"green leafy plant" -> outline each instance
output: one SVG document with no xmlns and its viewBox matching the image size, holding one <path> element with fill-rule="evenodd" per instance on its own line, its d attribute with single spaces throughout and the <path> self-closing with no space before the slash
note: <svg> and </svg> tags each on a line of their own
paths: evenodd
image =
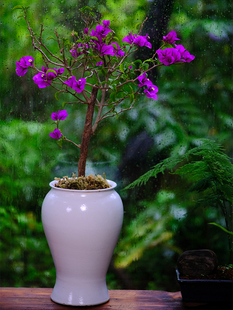
<svg viewBox="0 0 233 310">
<path fill-rule="evenodd" d="M 210 206 L 220 208 L 224 217 L 226 228 L 222 227 L 222 225 L 215 223 L 209 223 L 221 228 L 227 233 L 230 256 L 230 261 L 233 261 L 233 247 L 232 243 L 233 227 L 233 223 L 232 219 L 233 213 L 233 190 L 232 186 L 233 182 L 233 165 L 221 146 L 214 141 L 206 139 L 201 139 L 199 146 L 195 147 L 188 151 L 183 155 L 172 156 L 164 160 L 124 189 L 128 189 L 145 184 L 152 177 L 157 177 L 158 173 L 163 173 L 167 170 L 170 170 L 172 174 L 180 175 L 182 178 L 186 178 L 191 185 L 187 190 L 187 194 L 192 193 L 197 193 L 196 206 Z"/>
</svg>

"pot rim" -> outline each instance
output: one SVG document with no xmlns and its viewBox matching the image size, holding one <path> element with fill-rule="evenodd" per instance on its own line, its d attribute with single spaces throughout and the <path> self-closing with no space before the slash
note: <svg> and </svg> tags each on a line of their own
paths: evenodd
<svg viewBox="0 0 233 310">
<path fill-rule="evenodd" d="M 217 283 L 215 282 L 228 283 L 232 283 L 233 285 L 233 281 L 231 280 L 215 279 L 184 279 L 180 278 L 180 273 L 177 268 L 176 271 L 177 277 L 177 281 L 181 283 L 185 282 L 190 283 L 190 282 L 194 283 L 207 282 L 213 282 Z"/>
<path fill-rule="evenodd" d="M 49 185 L 52 189 L 71 192 L 87 193 L 87 192 L 89 193 L 93 193 L 106 191 L 113 190 L 116 186 L 117 188 L 117 183 L 116 183 L 113 181 L 107 179 L 107 181 L 111 187 L 109 188 L 100 189 L 90 190 L 83 190 L 71 189 L 67 189 L 63 188 L 55 187 L 55 185 L 58 181 L 59 180 L 54 180 L 49 183 Z"/>
</svg>

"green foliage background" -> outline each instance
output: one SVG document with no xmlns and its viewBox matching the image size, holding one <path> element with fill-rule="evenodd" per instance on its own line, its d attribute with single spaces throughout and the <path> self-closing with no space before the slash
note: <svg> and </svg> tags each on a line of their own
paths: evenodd
<svg viewBox="0 0 233 310">
<path fill-rule="evenodd" d="M 232 46 L 233 38 L 232 1 L 185 0 L 169 1 L 124 0 L 80 1 L 27 1 L 8 0 L 0 5 L 1 24 L 0 31 L 1 48 L 0 141 L 0 258 L 0 286 L 42 286 L 53 287 L 55 272 L 40 220 L 40 210 L 43 199 L 49 189 L 48 184 L 55 174 L 61 174 L 71 161 L 72 170 L 79 155 L 72 146 L 66 145 L 61 149 L 47 136 L 52 129 L 50 118 L 51 112 L 60 109 L 63 99 L 55 100 L 53 91 L 49 89 L 40 90 L 32 81 L 32 73 L 20 78 L 15 73 L 15 61 L 26 55 L 34 56 L 38 64 L 41 58 L 33 51 L 24 20 L 17 17 L 20 13 L 11 9 L 17 5 L 30 5 L 29 17 L 32 27 L 39 32 L 41 22 L 46 28 L 46 37 L 52 36 L 55 26 L 61 36 L 67 36 L 72 29 L 79 31 L 82 27 L 78 9 L 85 5 L 89 5 L 102 14 L 102 19 L 109 19 L 120 40 L 131 31 L 136 33 L 136 24 L 142 22 L 147 15 L 148 21 L 145 28 L 152 41 L 155 48 L 159 47 L 157 39 L 175 29 L 183 45 L 196 57 L 192 63 L 180 66 L 161 67 L 150 77 L 159 88 L 158 101 L 140 99 L 137 103 L 135 109 L 114 119 L 103 122 L 92 141 L 89 160 L 93 162 L 111 162 L 119 191 L 164 158 L 183 154 L 188 150 L 198 145 L 201 138 L 208 138 L 222 144 L 227 154 L 232 158 L 233 150 L 232 132 L 233 124 L 233 110 L 232 106 L 233 90 L 232 74 L 233 60 Z M 226 235 L 217 228 L 207 224 L 212 221 L 223 224 L 221 213 L 209 206 L 198 208 L 185 196 L 184 185 L 185 181 L 177 175 L 171 175 L 166 172 L 139 189 L 121 192 L 125 210 L 124 226 L 107 278 L 109 288 L 128 288 L 178 290 L 174 272 L 177 258 L 182 251 L 197 248 L 210 248 L 216 252 L 221 264 L 228 259 Z M 68 111 L 75 119 L 75 127 L 67 121 L 64 127 L 65 134 L 76 141 L 79 139 L 83 123 L 84 107 L 71 106 Z M 148 50 L 143 50 L 143 56 L 148 58 L 153 54 Z M 53 40 L 47 40 L 51 49 L 55 48 Z M 179 194 L 183 193 L 182 202 Z"/>
</svg>

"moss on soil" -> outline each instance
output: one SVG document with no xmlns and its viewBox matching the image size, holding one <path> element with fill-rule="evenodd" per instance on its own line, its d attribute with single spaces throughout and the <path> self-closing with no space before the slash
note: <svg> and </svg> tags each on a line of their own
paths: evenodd
<svg viewBox="0 0 233 310">
<path fill-rule="evenodd" d="M 189 275 L 181 275 L 180 278 L 185 279 L 209 279 L 226 280 L 233 280 L 233 264 L 229 264 L 231 265 L 222 266 L 218 266 L 216 271 L 208 275 L 191 276 Z"/>
<path fill-rule="evenodd" d="M 111 187 L 105 178 L 104 178 L 100 175 L 95 176 L 91 175 L 83 177 L 76 177 L 74 173 L 73 175 L 70 179 L 67 175 L 62 178 L 55 178 L 55 180 L 59 181 L 55 184 L 55 188 L 56 187 L 67 189 L 86 190 L 92 190 L 109 188 Z"/>
</svg>

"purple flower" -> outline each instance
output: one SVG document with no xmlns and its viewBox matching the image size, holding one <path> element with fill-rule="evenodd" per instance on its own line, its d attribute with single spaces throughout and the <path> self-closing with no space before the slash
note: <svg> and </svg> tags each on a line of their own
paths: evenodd
<svg viewBox="0 0 233 310">
<path fill-rule="evenodd" d="M 195 56 L 190 54 L 188 51 L 185 51 L 182 55 L 183 60 L 182 58 L 182 60 L 189 63 L 190 62 L 195 59 Z"/>
<path fill-rule="evenodd" d="M 64 72 L 64 68 L 58 68 L 60 69 L 54 68 L 56 69 L 42 67 L 42 72 L 39 73 L 34 76 L 33 79 L 35 83 L 36 84 L 37 84 L 39 88 L 44 88 L 50 86 L 53 79 L 59 75 L 60 75 Z"/>
<path fill-rule="evenodd" d="M 112 30 L 108 28 L 110 23 L 110 21 L 103 21 L 103 27 L 101 24 L 97 25 L 95 30 L 93 29 L 92 28 L 91 35 L 92 36 L 97 37 L 99 40 L 106 37 L 108 33 L 112 31 Z"/>
<path fill-rule="evenodd" d="M 131 70 L 133 66 L 131 65 L 127 68 L 130 70 Z"/>
<path fill-rule="evenodd" d="M 185 62 L 190 62 L 195 59 L 195 56 L 190 54 L 182 45 L 175 45 L 175 47 L 180 53 L 182 58 L 181 60 Z"/>
<path fill-rule="evenodd" d="M 185 52 L 185 47 L 184 49 L 183 45 L 175 45 L 175 47 L 178 51 L 178 53 L 179 51 L 181 55 L 183 55 L 181 54 Z"/>
<path fill-rule="evenodd" d="M 96 48 L 100 53 L 101 56 L 106 55 L 110 55 L 114 56 L 115 54 L 114 47 L 111 45 L 106 45 L 104 42 L 100 41 L 101 42 L 96 42 Z"/>
<path fill-rule="evenodd" d="M 153 85 L 151 81 L 146 77 L 146 73 L 144 71 L 144 73 L 136 78 L 139 80 L 139 85 L 137 86 L 142 87 L 147 85 L 148 86 Z"/>
<path fill-rule="evenodd" d="M 163 50 L 161 49 L 160 49 L 156 51 L 158 55 L 159 59 L 160 62 L 167 66 L 169 66 L 174 63 L 180 62 L 181 61 L 185 61 L 181 59 L 181 55 L 179 51 L 175 48 L 167 48 Z"/>
<path fill-rule="evenodd" d="M 156 94 L 158 91 L 158 87 L 156 85 L 150 84 L 152 85 L 149 85 L 147 89 L 144 90 L 145 94 L 146 92 L 146 97 L 151 98 L 157 100 L 157 96 Z"/>
<path fill-rule="evenodd" d="M 47 80 L 46 77 L 46 73 L 39 73 L 37 74 L 33 77 L 33 79 L 34 83 L 38 85 L 39 88 L 43 88 L 47 87 L 51 85 L 51 80 Z"/>
<path fill-rule="evenodd" d="M 96 65 L 97 66 L 99 66 L 103 65 L 103 61 L 99 61 L 101 62 L 97 62 Z"/>
<path fill-rule="evenodd" d="M 73 57 L 77 57 L 81 55 L 86 53 L 88 48 L 90 47 L 86 44 L 79 43 L 77 47 L 73 47 L 70 51 Z M 77 50 L 78 49 L 80 50 Z"/>
<path fill-rule="evenodd" d="M 57 140 L 61 138 L 62 135 L 59 129 L 54 129 L 54 131 L 50 133 L 49 132 L 49 136 L 53 138 L 53 139 L 57 139 Z"/>
<path fill-rule="evenodd" d="M 150 42 L 148 42 L 148 38 L 147 34 L 146 36 L 135 35 L 137 34 L 132 35 L 130 32 L 129 35 L 123 38 L 122 41 L 126 41 L 127 43 L 132 44 L 134 43 L 135 45 L 140 46 L 140 47 L 145 46 L 149 48 L 152 48 L 152 46 Z"/>
<path fill-rule="evenodd" d="M 103 26 L 106 28 L 108 28 L 110 24 L 110 21 L 109 20 L 105 21 L 107 20 L 103 20 Z"/>
<path fill-rule="evenodd" d="M 125 37 L 121 40 L 126 42 L 128 43 L 131 44 L 135 43 L 134 42 L 134 38 L 135 40 L 136 35 L 132 35 L 131 32 L 128 34 L 129 35 Z"/>
<path fill-rule="evenodd" d="M 175 31 L 173 31 L 169 32 L 166 36 L 163 36 L 163 41 L 166 43 L 170 44 L 174 44 L 176 40 L 181 40 L 177 38 L 177 35 Z"/>
<path fill-rule="evenodd" d="M 116 43 L 112 43 L 113 46 L 115 51 L 115 56 L 117 56 L 117 58 L 122 57 L 125 55 L 125 52 L 121 50 L 119 45 Z"/>
<path fill-rule="evenodd" d="M 147 41 L 148 36 L 147 35 L 145 36 L 139 36 L 138 34 L 134 40 L 134 44 L 141 47 L 144 46 L 145 46 L 151 49 L 152 47 L 151 43 Z"/>
<path fill-rule="evenodd" d="M 60 120 L 65 120 L 68 115 L 67 111 L 65 110 L 60 110 L 62 111 L 54 112 L 51 114 L 51 118 L 55 121 Z"/>
<path fill-rule="evenodd" d="M 71 76 L 68 80 L 64 82 L 67 85 L 73 89 L 78 93 L 80 93 L 84 90 L 85 86 L 86 80 L 85 78 L 80 78 L 77 82 L 74 76 Z"/>
<path fill-rule="evenodd" d="M 88 35 L 89 30 L 90 29 L 87 28 L 83 29 L 84 33 L 84 34 Z"/>
<path fill-rule="evenodd" d="M 15 62 L 16 66 L 16 74 L 19 76 L 24 76 L 26 74 L 27 70 L 27 68 L 33 66 L 33 64 L 34 58 L 30 56 L 25 56 L 21 58 L 20 61 L 17 61 Z"/>
</svg>

